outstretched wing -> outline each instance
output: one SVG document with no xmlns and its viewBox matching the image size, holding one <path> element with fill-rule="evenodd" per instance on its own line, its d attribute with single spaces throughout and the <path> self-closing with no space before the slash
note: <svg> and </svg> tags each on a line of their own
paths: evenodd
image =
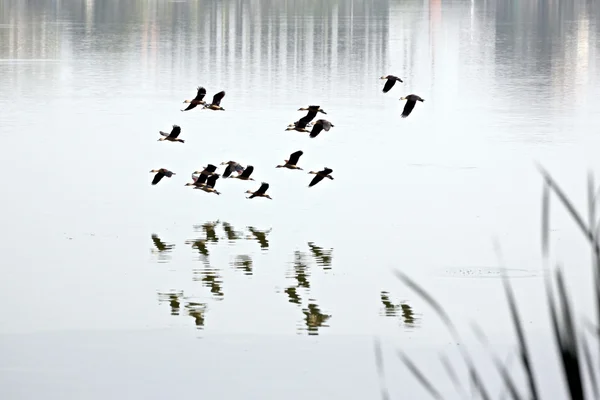
<svg viewBox="0 0 600 400">
<path fill-rule="evenodd" d="M 157 173 L 156 174 L 152 181 L 152 185 L 155 185 L 160 182 L 160 180 L 166 175 L 161 171 Z"/>
<path fill-rule="evenodd" d="M 389 77 L 386 82 L 383 88 L 383 92 L 386 93 L 394 86 L 396 82 L 396 78 L 394 77 Z"/>
<path fill-rule="evenodd" d="M 181 129 L 179 126 L 175 125 L 174 124 L 171 133 L 170 132 L 169 137 L 176 138 L 178 137 L 181 131 Z"/>
<path fill-rule="evenodd" d="M 206 184 L 209 187 L 214 188 L 215 185 L 217 180 L 219 177 L 220 176 L 216 174 L 214 175 L 210 175 L 212 176 L 208 177 Z"/>
<path fill-rule="evenodd" d="M 313 127 L 311 131 L 309 136 L 312 138 L 314 138 L 322 131 L 324 127 L 322 124 L 318 123 L 316 123 Z"/>
<path fill-rule="evenodd" d="M 334 171 L 331 169 L 326 167 L 322 170 L 324 171 L 320 171 L 325 175 L 328 175 L 332 173 Z"/>
<path fill-rule="evenodd" d="M 163 136 L 168 137 L 170 134 L 171 133 L 160 131 L 158 132 Z"/>
<path fill-rule="evenodd" d="M 206 183 L 207 179 L 209 175 L 205 174 L 200 174 L 195 180 L 196 187 Z"/>
<path fill-rule="evenodd" d="M 309 122 L 310 122 L 316 117 L 317 113 L 317 111 L 313 110 L 309 110 L 307 114 L 296 122 L 296 127 L 299 128 L 305 128 Z"/>
<path fill-rule="evenodd" d="M 232 165 L 230 164 L 228 164 L 223 173 L 223 177 L 226 178 L 230 176 L 234 169 Z"/>
<path fill-rule="evenodd" d="M 244 170 L 240 177 L 247 178 L 251 175 L 254 169 L 254 167 L 250 165 L 248 165 Z"/>
<path fill-rule="evenodd" d="M 317 176 L 316 174 L 310 183 L 309 182 L 309 187 L 311 187 L 315 185 L 325 178 L 321 175 L 317 174 Z"/>
<path fill-rule="evenodd" d="M 217 168 L 216 166 L 212 164 L 208 164 L 205 169 L 204 171 L 211 173 L 215 172 Z"/>
<path fill-rule="evenodd" d="M 188 106 L 188 107 L 181 111 L 185 111 L 190 110 L 194 108 L 199 104 L 194 101 L 196 100 L 193 100 Z"/>
<path fill-rule="evenodd" d="M 297 165 L 298 162 L 300 157 L 303 153 L 303 151 L 299 150 L 301 151 L 297 151 L 291 154 L 289 159 L 288 162 L 291 165 Z"/>
<path fill-rule="evenodd" d="M 225 91 L 221 91 L 213 96 L 212 104 L 215 105 L 219 106 L 222 99 L 225 95 Z"/>
<path fill-rule="evenodd" d="M 326 120 L 322 119 L 318 121 L 320 121 L 322 126 L 325 131 L 329 131 L 332 126 L 334 126 L 330 122 Z"/>
<path fill-rule="evenodd" d="M 255 193 L 256 194 L 258 194 L 265 193 L 269 187 L 269 184 L 265 182 L 263 182 L 259 188 Z"/>
<path fill-rule="evenodd" d="M 200 101 L 205 97 L 206 93 L 206 89 L 203 87 L 198 87 L 197 92 L 197 94 L 195 98 L 193 99 L 199 102 Z"/>
<path fill-rule="evenodd" d="M 401 116 L 403 118 L 405 118 L 410 115 L 410 114 L 415 106 L 416 102 L 415 100 L 407 100 Z"/>
</svg>

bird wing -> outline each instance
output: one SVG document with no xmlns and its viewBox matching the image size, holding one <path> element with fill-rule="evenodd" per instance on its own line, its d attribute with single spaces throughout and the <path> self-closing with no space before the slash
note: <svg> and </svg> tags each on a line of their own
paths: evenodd
<svg viewBox="0 0 600 400">
<path fill-rule="evenodd" d="M 225 91 L 221 91 L 213 96 L 212 104 L 219 106 L 222 99 L 225 95 Z"/>
<path fill-rule="evenodd" d="M 316 123 L 313 127 L 311 131 L 309 136 L 312 138 L 314 138 L 323 130 L 324 126 L 320 123 Z"/>
<path fill-rule="evenodd" d="M 311 187 L 315 185 L 319 182 L 324 179 L 324 177 L 320 175 L 315 175 L 311 182 L 309 183 L 309 187 Z"/>
<path fill-rule="evenodd" d="M 156 173 L 152 181 L 152 185 L 156 185 L 165 175 L 161 170 L 160 172 Z"/>
<path fill-rule="evenodd" d="M 389 77 L 386 82 L 383 88 L 383 92 L 386 93 L 395 85 L 396 81 L 395 77 Z"/>
<path fill-rule="evenodd" d="M 327 131 L 329 131 L 332 126 L 331 122 L 321 119 L 323 120 L 320 120 L 324 130 Z"/>
<path fill-rule="evenodd" d="M 324 175 L 328 175 L 332 173 L 334 171 L 331 169 L 326 167 L 321 171 Z"/>
<path fill-rule="evenodd" d="M 265 193 L 269 187 L 269 184 L 264 182 L 263 182 L 259 188 L 254 194 L 258 194 Z"/>
<path fill-rule="evenodd" d="M 198 87 L 197 94 L 194 100 L 200 101 L 205 97 L 206 93 L 206 89 L 203 87 Z"/>
<path fill-rule="evenodd" d="M 254 169 L 254 167 L 250 165 L 249 165 L 244 169 L 243 173 L 239 176 L 246 178 L 248 178 L 252 173 Z"/>
<path fill-rule="evenodd" d="M 300 157 L 303 153 L 303 151 L 297 151 L 291 154 L 289 159 L 288 162 L 291 165 L 297 165 L 297 161 L 298 162 Z"/>
<path fill-rule="evenodd" d="M 208 164 L 205 169 L 206 172 L 211 172 L 209 173 L 215 172 L 217 168 L 216 166 L 212 164 Z"/>
<path fill-rule="evenodd" d="M 190 110 L 194 108 L 199 104 L 194 101 L 196 100 L 194 100 L 188 105 L 189 106 L 182 111 L 185 111 Z"/>
<path fill-rule="evenodd" d="M 209 175 L 205 174 L 200 174 L 195 180 L 195 184 L 198 185 L 200 185 L 206 183 L 207 179 Z"/>
<path fill-rule="evenodd" d="M 307 124 L 313 120 L 316 116 L 317 115 L 317 111 L 313 110 L 309 110 L 307 114 L 302 118 L 297 121 L 296 126 L 296 127 L 301 128 L 305 128 Z"/>
<path fill-rule="evenodd" d="M 206 184 L 209 187 L 214 188 L 215 185 L 217 180 L 219 177 L 219 175 L 214 174 L 216 175 L 212 175 L 207 179 Z"/>
<path fill-rule="evenodd" d="M 151 236 L 154 244 L 159 251 L 164 251 L 166 248 L 165 244 L 164 244 L 156 234 L 152 234 Z"/>
<path fill-rule="evenodd" d="M 226 178 L 230 176 L 233 171 L 233 168 L 231 164 L 228 164 L 223 173 L 223 177 Z"/>
<path fill-rule="evenodd" d="M 401 116 L 403 118 L 405 118 L 410 115 L 410 114 L 415 106 L 416 102 L 415 100 L 407 100 Z"/>
<path fill-rule="evenodd" d="M 179 126 L 175 125 L 174 125 L 172 130 L 170 134 L 169 133 L 169 137 L 176 138 L 178 137 L 181 131 L 181 128 Z"/>
<path fill-rule="evenodd" d="M 171 134 L 167 132 L 159 131 L 160 134 L 166 137 L 167 137 Z"/>
</svg>

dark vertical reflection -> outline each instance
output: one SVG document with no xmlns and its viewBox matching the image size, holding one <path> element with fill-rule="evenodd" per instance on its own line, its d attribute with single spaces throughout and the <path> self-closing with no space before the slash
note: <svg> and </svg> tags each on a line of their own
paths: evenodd
<svg viewBox="0 0 600 400">
<path fill-rule="evenodd" d="M 152 253 L 157 255 L 158 262 L 167 262 L 171 260 L 170 254 L 172 250 L 175 246 L 174 244 L 169 244 L 161 240 L 157 234 L 152 234 L 151 237 L 154 246 L 151 250 Z"/>
<path fill-rule="evenodd" d="M 6 0 L 2 4 L 2 22 L 11 25 L 0 31 L 0 58 L 55 58 L 65 49 L 76 63 L 83 56 L 95 55 L 100 63 L 91 67 L 101 71 L 120 71 L 125 62 L 129 71 L 139 73 L 137 80 L 170 87 L 178 76 L 210 73 L 213 80 L 224 86 L 236 86 L 240 79 L 249 87 L 266 86 L 272 89 L 265 94 L 281 95 L 288 89 L 316 87 L 337 91 L 334 80 L 343 79 L 346 83 L 349 78 L 346 74 L 340 78 L 340 68 L 361 76 L 377 76 L 387 62 L 389 30 L 389 0 L 325 0 L 318 3 L 308 0 L 287 1 L 261 0 L 249 3 L 237 0 L 213 1 L 166 2 L 158 0 L 98 1 L 63 0 L 59 2 Z M 157 71 L 166 70 L 172 73 L 159 75 Z M 318 80 L 305 79 L 305 76 L 316 76 Z M 103 63 L 110 58 L 112 64 Z M 288 85 L 279 85 L 283 80 Z"/>
</svg>

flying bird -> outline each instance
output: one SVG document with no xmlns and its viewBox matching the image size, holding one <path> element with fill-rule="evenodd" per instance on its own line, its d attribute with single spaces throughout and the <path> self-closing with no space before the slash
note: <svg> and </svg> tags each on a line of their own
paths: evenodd
<svg viewBox="0 0 600 400">
<path fill-rule="evenodd" d="M 320 106 L 316 105 L 310 105 L 307 107 L 303 107 L 298 109 L 298 111 L 311 111 L 320 112 L 324 114 L 327 114 Z"/>
<path fill-rule="evenodd" d="M 221 193 L 214 189 L 217 179 L 219 179 L 219 175 L 218 174 L 214 174 L 214 175 L 209 176 L 207 180 L 205 185 L 199 186 L 197 186 L 193 189 L 199 189 L 209 193 L 214 193 L 218 195 L 222 194 Z"/>
<path fill-rule="evenodd" d="M 316 175 L 309 184 L 309 188 L 315 185 L 325 178 L 328 178 L 332 180 L 335 179 L 330 175 L 333 171 L 332 169 L 325 167 L 322 171 L 314 172 L 315 171 L 311 171 L 307 174 L 312 174 Z"/>
<path fill-rule="evenodd" d="M 386 75 L 388 76 L 383 76 L 379 79 L 385 79 L 387 80 L 384 86 L 382 91 L 385 93 L 389 92 L 394 85 L 395 85 L 396 81 L 403 82 L 401 79 L 395 76 L 391 75 Z"/>
<path fill-rule="evenodd" d="M 205 97 L 206 93 L 206 89 L 203 87 L 198 87 L 197 90 L 197 94 L 195 98 L 191 100 L 185 100 L 184 103 L 189 103 L 190 105 L 185 109 L 180 111 L 185 111 L 190 110 L 194 108 L 198 105 L 204 105 L 205 103 L 206 102 L 202 99 Z"/>
<path fill-rule="evenodd" d="M 321 113 L 327 114 L 318 106 L 310 106 L 307 108 L 301 108 L 297 111 L 306 110 L 309 112 L 305 116 L 292 124 L 289 124 L 285 131 L 296 130 L 300 132 L 310 132 L 306 128 L 309 124 L 316 116 L 318 112 L 323 112 Z"/>
<path fill-rule="evenodd" d="M 224 172 L 223 173 L 222 178 L 226 178 L 230 176 L 232 172 L 236 172 L 240 175 L 244 170 L 244 169 L 242 165 L 234 161 L 230 161 L 226 162 L 222 162 L 221 165 L 227 165 Z"/>
<path fill-rule="evenodd" d="M 303 151 L 297 151 L 293 153 L 290 156 L 289 160 L 284 160 L 285 164 L 281 165 L 277 165 L 276 168 L 281 168 L 296 169 L 301 170 L 303 169 L 299 167 L 295 164 L 297 164 L 301 155 L 303 155 Z"/>
<path fill-rule="evenodd" d="M 409 95 L 400 99 L 401 100 L 406 100 L 406 103 L 404 107 L 403 111 L 401 115 L 402 118 L 405 118 L 409 116 L 415 106 L 417 101 L 424 102 L 424 99 L 416 95 L 412 94 Z"/>
<path fill-rule="evenodd" d="M 179 142 L 184 143 L 184 140 L 178 138 L 178 137 L 181 132 L 181 128 L 177 125 L 173 125 L 172 131 L 169 133 L 161 131 L 158 132 L 163 136 L 165 137 L 158 139 L 158 141 L 166 141 Z"/>
<path fill-rule="evenodd" d="M 194 171 L 194 174 L 199 174 L 214 175 L 217 168 L 215 165 L 211 164 L 207 164 L 207 166 L 201 171 Z"/>
<path fill-rule="evenodd" d="M 186 186 L 191 186 L 200 187 L 206 184 L 207 179 L 209 176 L 208 174 L 202 173 L 198 175 L 198 174 L 193 173 L 192 176 L 193 183 L 186 183 L 185 187 Z"/>
<path fill-rule="evenodd" d="M 226 110 L 219 105 L 221 101 L 225 95 L 225 91 L 223 91 L 216 93 L 213 97 L 212 102 L 209 104 L 205 104 L 204 107 L 213 110 L 224 110 L 222 111 Z"/>
<path fill-rule="evenodd" d="M 262 183 L 258 190 L 254 192 L 249 190 L 248 190 L 244 193 L 248 193 L 252 195 L 246 198 L 251 199 L 255 197 L 265 197 L 269 199 L 272 199 L 269 195 L 265 193 L 269 187 L 269 183 L 262 182 Z"/>
<path fill-rule="evenodd" d="M 152 185 L 155 185 L 160 182 L 161 179 L 165 176 L 169 178 L 173 175 L 175 175 L 175 173 L 163 168 L 155 170 L 156 169 L 154 169 L 149 172 L 152 173 L 156 173 L 152 181 Z"/>
<path fill-rule="evenodd" d="M 322 130 L 329 131 L 334 125 L 330 122 L 324 119 L 318 119 L 314 124 L 311 131 L 309 137 L 313 138 L 317 137 Z"/>
<path fill-rule="evenodd" d="M 254 169 L 254 167 L 250 165 L 248 165 L 240 175 L 236 176 L 232 176 L 229 178 L 234 178 L 244 180 L 250 180 L 254 181 L 254 179 L 250 177 Z"/>
</svg>

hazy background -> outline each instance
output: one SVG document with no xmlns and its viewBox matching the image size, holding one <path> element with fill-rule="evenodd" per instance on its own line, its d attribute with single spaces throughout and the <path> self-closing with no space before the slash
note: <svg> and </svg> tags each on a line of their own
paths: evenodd
<svg viewBox="0 0 600 400">
<path fill-rule="evenodd" d="M 433 293 L 465 333 L 476 320 L 505 359 L 513 342 L 493 240 L 499 241 L 531 340 L 540 346 L 550 339 L 540 254 L 540 205 L 542 181 L 534 163 L 543 163 L 580 207 L 585 206 L 585 173 L 600 168 L 598 128 L 600 5 L 593 1 L 341 1 L 278 0 L 230 1 L 0 0 L 0 161 L 4 189 L 0 201 L 0 394 L 7 399 L 218 397 L 223 398 L 353 399 L 376 398 L 379 389 L 372 348 L 373 336 L 384 337 L 388 385 L 394 397 L 419 398 L 424 393 L 395 356 L 394 348 L 403 348 L 451 397 L 456 396 L 436 357 L 442 351 L 457 365 L 456 349 L 435 313 L 391 274 L 400 269 Z M 552 257 L 563 264 L 581 317 L 592 309 L 587 247 L 565 212 L 553 208 Z M 230 160 L 255 166 L 254 182 L 218 180 L 219 196 L 185 187 L 193 170 Z M 305 114 L 296 109 L 318 103 L 335 126 L 315 139 L 284 128 Z M 200 84 L 211 95 L 225 89 L 224 112 L 195 109 L 182 114 L 183 100 L 193 98 Z M 552 394 L 558 384 L 544 350 L 537 352 L 546 389 Z M 404 104 L 398 98 L 413 93 L 425 98 L 406 120 L 399 117 Z M 331 167 L 334 178 L 309 189 L 307 171 Z M 274 169 L 295 150 L 305 151 L 299 163 L 306 171 Z M 272 199 L 245 200 L 244 190 L 256 190 L 262 181 L 269 182 Z M 173 124 L 181 125 L 184 144 L 156 141 Z M 177 174 L 151 187 L 149 170 L 165 167 Z M 405 80 L 383 95 L 381 75 L 394 74 Z"/>
</svg>

